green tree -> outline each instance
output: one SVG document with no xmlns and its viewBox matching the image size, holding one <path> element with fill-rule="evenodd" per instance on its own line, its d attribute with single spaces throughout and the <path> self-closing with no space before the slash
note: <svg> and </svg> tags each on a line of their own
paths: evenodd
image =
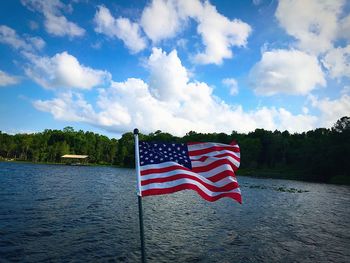
<svg viewBox="0 0 350 263">
<path fill-rule="evenodd" d="M 335 123 L 332 129 L 337 132 L 342 132 L 348 130 L 350 130 L 350 117 L 344 116 Z"/>
</svg>

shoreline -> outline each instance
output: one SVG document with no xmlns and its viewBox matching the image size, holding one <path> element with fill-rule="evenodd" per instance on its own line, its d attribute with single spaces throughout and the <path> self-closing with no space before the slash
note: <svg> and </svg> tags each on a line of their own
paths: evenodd
<svg viewBox="0 0 350 263">
<path fill-rule="evenodd" d="M 298 172 L 294 170 L 285 168 L 283 169 L 278 169 L 264 168 L 260 169 L 242 168 L 236 172 L 237 176 L 247 176 L 257 178 L 266 179 L 270 178 L 271 179 L 278 179 L 298 181 L 307 182 L 319 183 L 341 185 L 345 185 L 350 186 L 350 178 L 344 176 L 338 175 L 340 176 L 335 176 L 328 182 L 313 180 L 308 180 L 303 178 L 303 172 Z M 109 164 L 103 164 L 89 163 L 82 165 L 69 165 L 64 163 L 48 162 L 35 162 L 31 161 L 9 160 L 5 160 L 1 159 L 0 162 L 7 163 L 29 164 L 48 165 L 78 166 L 93 167 L 109 167 L 125 169 L 133 169 L 133 167 L 125 167 Z"/>
<path fill-rule="evenodd" d="M 89 163 L 81 165 L 72 165 L 64 163 L 50 162 L 36 162 L 30 161 L 12 160 L 6 160 L 0 159 L 0 163 L 10 163 L 29 164 L 48 165 L 53 165 L 72 166 L 81 166 L 92 167 L 97 166 L 106 167 L 125 168 L 129 168 L 127 167 L 122 167 L 115 165 L 109 164 L 105 164 Z"/>
</svg>

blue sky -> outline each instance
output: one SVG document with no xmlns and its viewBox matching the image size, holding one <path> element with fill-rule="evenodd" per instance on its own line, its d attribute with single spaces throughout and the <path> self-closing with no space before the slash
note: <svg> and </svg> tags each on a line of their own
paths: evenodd
<svg viewBox="0 0 350 263">
<path fill-rule="evenodd" d="M 161 130 L 177 135 L 182 135 L 191 130 L 199 132 L 249 132 L 257 128 L 301 132 L 320 127 L 331 127 L 339 118 L 350 115 L 350 3 L 344 0 L 314 1 L 293 0 L 213 1 L 185 0 L 122 1 L 102 1 L 24 0 L 20 1 L 0 1 L 0 130 L 7 133 L 36 132 L 46 129 L 61 129 L 66 126 L 98 132 L 114 138 L 137 127 L 145 133 Z"/>
</svg>

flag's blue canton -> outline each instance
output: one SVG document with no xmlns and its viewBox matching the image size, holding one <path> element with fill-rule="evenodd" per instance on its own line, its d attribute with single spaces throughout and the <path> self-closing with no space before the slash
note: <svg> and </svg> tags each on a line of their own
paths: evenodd
<svg viewBox="0 0 350 263">
<path fill-rule="evenodd" d="M 179 144 L 175 143 L 159 143 L 147 142 L 139 141 L 140 166 L 151 164 L 157 164 L 169 161 L 177 162 L 181 165 L 191 169 L 191 162 L 189 157 L 187 144 L 183 143 Z"/>
</svg>

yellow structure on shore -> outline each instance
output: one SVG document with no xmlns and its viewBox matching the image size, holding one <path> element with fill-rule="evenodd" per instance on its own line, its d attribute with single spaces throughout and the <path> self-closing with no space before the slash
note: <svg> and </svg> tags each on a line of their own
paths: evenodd
<svg viewBox="0 0 350 263">
<path fill-rule="evenodd" d="M 66 164 L 75 165 L 86 165 L 87 163 L 88 155 L 79 155 L 67 154 L 62 156 L 61 155 L 62 161 L 63 159 Z"/>
</svg>

